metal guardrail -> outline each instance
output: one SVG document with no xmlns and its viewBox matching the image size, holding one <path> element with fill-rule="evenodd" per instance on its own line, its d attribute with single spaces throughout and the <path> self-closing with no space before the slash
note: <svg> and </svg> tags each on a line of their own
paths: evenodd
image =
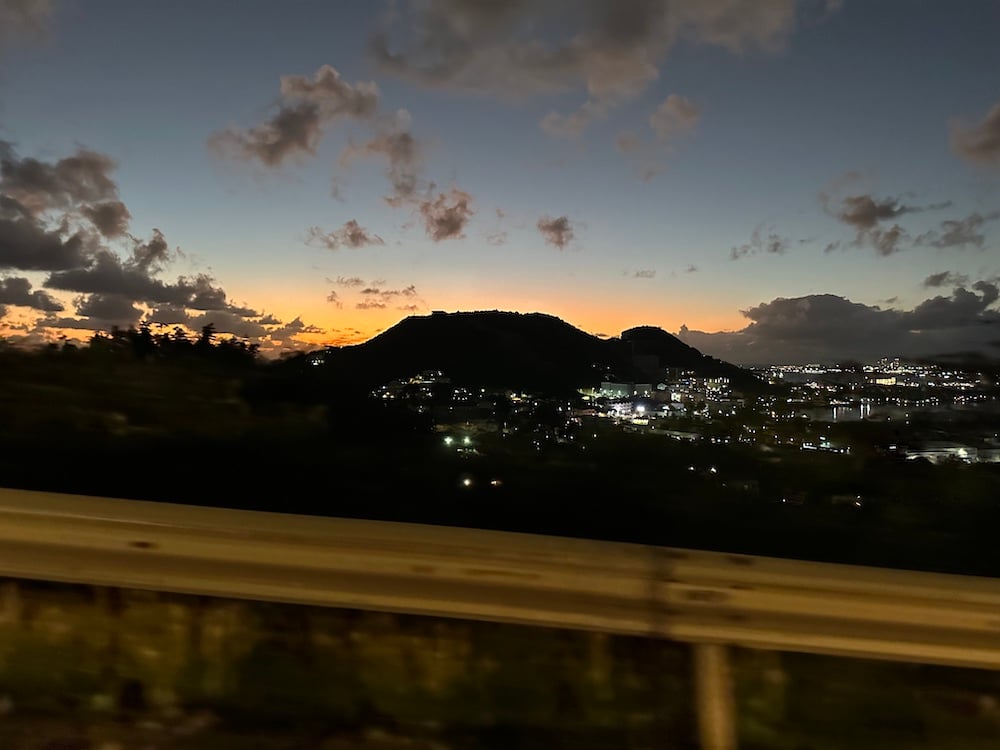
<svg viewBox="0 0 1000 750">
<path fill-rule="evenodd" d="M 31 578 L 309 604 L 469 618 L 785 650 L 1000 669 L 1000 580 L 830 564 L 472 529 L 301 516 L 0 489 L 0 576 Z"/>
<path fill-rule="evenodd" d="M 725 645 L 1000 669 L 1000 580 L 830 564 L 472 529 L 302 516 L 0 489 L 0 576 L 474 619 L 654 637 L 699 644 L 695 659 L 704 744 L 715 749 L 734 747 L 730 704 Z"/>
</svg>

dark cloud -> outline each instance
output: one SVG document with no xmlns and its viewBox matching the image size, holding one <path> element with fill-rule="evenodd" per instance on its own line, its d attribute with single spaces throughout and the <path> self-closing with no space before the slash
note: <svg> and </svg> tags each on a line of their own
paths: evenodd
<svg viewBox="0 0 1000 750">
<path fill-rule="evenodd" d="M 105 201 L 105 202 L 86 205 L 81 208 L 83 214 L 103 236 L 110 239 L 124 235 L 127 231 L 131 215 L 124 203 L 120 201 Z"/>
<path fill-rule="evenodd" d="M 96 254 L 92 266 L 56 271 L 50 274 L 43 285 L 47 288 L 86 294 L 116 294 L 124 296 L 135 302 L 150 304 L 166 303 L 201 310 L 228 310 L 249 316 L 255 313 L 251 310 L 234 306 L 228 302 L 225 291 L 208 275 L 200 274 L 190 277 L 180 277 L 174 282 L 166 282 L 153 276 L 149 267 L 144 267 L 134 262 L 122 262 L 119 257 L 108 251 L 102 250 Z"/>
<path fill-rule="evenodd" d="M 148 320 L 164 325 L 184 325 L 196 330 L 210 321 L 221 331 L 249 337 L 267 337 L 270 330 L 254 309 L 230 302 L 224 289 L 208 274 L 178 277 L 171 281 L 159 277 L 173 256 L 162 232 L 153 228 L 150 240 L 140 240 L 127 233 L 129 210 L 118 198 L 118 187 L 109 175 L 115 164 L 109 157 L 81 148 L 74 155 L 52 162 L 19 157 L 10 143 L 0 141 L 0 270 L 48 271 L 43 287 L 74 294 L 75 317 L 54 315 L 64 310 L 62 303 L 46 291 L 32 289 L 29 280 L 20 277 L 0 278 L 0 300 L 6 313 L 11 305 L 27 306 L 48 314 L 34 322 L 31 335 L 48 336 L 42 329 L 105 330 L 138 324 L 145 308 L 151 308 Z M 128 251 L 124 257 L 103 244 L 105 239 L 123 237 Z M 282 322 L 272 318 L 271 323 L 282 328 Z M 93 225 L 80 228 L 82 219 Z M 321 96 L 304 91 L 302 96 Z M 313 332 L 309 326 L 299 330 Z"/>
<path fill-rule="evenodd" d="M 73 231 L 72 226 L 81 214 L 93 214 L 105 229 L 113 231 L 111 213 L 128 215 L 127 209 L 117 201 L 118 187 L 110 176 L 115 164 L 109 157 L 87 149 L 79 149 L 74 155 L 52 162 L 18 156 L 12 144 L 0 140 L 0 269 L 55 271 L 86 266 L 98 245 L 97 238 L 91 231 Z"/>
<path fill-rule="evenodd" d="M 651 279 L 656 277 L 656 271 L 651 269 L 639 269 L 632 274 L 633 278 L 646 279 Z"/>
<path fill-rule="evenodd" d="M 888 256 L 900 251 L 902 243 L 912 239 L 907 231 L 897 223 L 887 228 L 882 227 L 882 222 L 907 214 L 946 208 L 952 205 L 950 201 L 922 206 L 902 204 L 897 198 L 876 198 L 867 194 L 849 195 L 836 201 L 828 191 L 820 194 L 820 200 L 825 210 L 843 223 L 856 230 L 856 235 L 851 245 L 855 247 L 870 246 L 880 255 Z M 831 242 L 825 249 L 826 253 L 843 246 L 841 242 Z M 857 179 L 853 173 L 849 173 L 850 179 Z M 847 176 L 841 180 L 848 180 Z"/>
<path fill-rule="evenodd" d="M 268 167 L 278 167 L 291 157 L 302 155 L 314 155 L 327 126 L 337 120 L 346 118 L 365 119 L 374 117 L 378 109 L 379 93 L 375 82 L 359 82 L 353 85 L 346 83 L 334 68 L 324 64 L 311 79 L 303 76 L 284 76 L 281 80 L 281 96 L 275 113 L 265 122 L 249 129 L 229 128 L 212 134 L 209 140 L 209 147 L 223 155 L 258 161 Z"/>
<path fill-rule="evenodd" d="M 950 129 L 950 144 L 955 153 L 972 164 L 1000 169 L 1000 103 L 994 105 L 980 122 L 971 124 L 958 121 L 952 122 Z"/>
<path fill-rule="evenodd" d="M 740 246 L 731 248 L 730 260 L 738 260 L 750 256 L 761 254 L 770 254 L 781 255 L 788 251 L 789 239 L 777 234 L 773 226 L 767 227 L 760 223 L 753 231 L 750 241 Z"/>
<path fill-rule="evenodd" d="M 269 337 L 274 341 L 279 341 L 284 343 L 293 342 L 299 336 L 305 334 L 325 334 L 325 329 L 309 324 L 302 322 L 301 317 L 297 317 L 290 322 L 268 332 Z"/>
<path fill-rule="evenodd" d="M 170 259 L 169 247 L 162 232 L 154 227 L 152 239 L 145 243 L 137 243 L 133 249 L 133 260 L 136 267 L 143 271 L 159 272 L 165 266 Z"/>
<path fill-rule="evenodd" d="M 441 192 L 435 199 L 422 201 L 418 207 L 423 217 L 427 236 L 435 242 L 451 239 L 459 239 L 464 237 L 464 229 L 474 212 L 470 205 L 472 197 L 469 193 L 453 187 L 447 194 Z"/>
<path fill-rule="evenodd" d="M 384 298 L 390 298 L 399 296 L 408 297 L 413 297 L 417 295 L 417 291 L 414 285 L 410 285 L 401 289 L 385 289 L 374 287 L 369 287 L 362 289 L 360 293 L 367 296 L 378 296 Z"/>
<path fill-rule="evenodd" d="M 61 229 L 49 230 L 29 217 L 7 218 L 0 211 L 0 269 L 15 269 L 25 271 L 54 271 L 81 267 L 90 262 L 92 245 L 84 234 L 78 232 L 68 236 Z"/>
<path fill-rule="evenodd" d="M 95 318 L 80 318 L 56 316 L 46 316 L 36 321 L 34 332 L 38 332 L 42 329 L 60 329 L 94 331 L 108 331 L 115 327 L 122 327 L 119 321 L 111 321 Z"/>
<path fill-rule="evenodd" d="M 152 324 L 161 326 L 178 325 L 188 324 L 191 317 L 185 308 L 169 304 L 161 304 L 153 307 L 147 317 L 147 321 Z"/>
<path fill-rule="evenodd" d="M 198 331 L 208 325 L 212 326 L 217 333 L 229 334 L 237 337 L 249 339 L 262 339 L 271 335 L 272 330 L 267 328 L 259 322 L 229 310 L 209 310 L 188 317 L 185 326 L 193 330 Z"/>
<path fill-rule="evenodd" d="M 31 282 L 27 278 L 19 277 L 0 278 L 0 305 L 11 306 L 21 306 L 47 312 L 59 312 L 64 309 L 64 305 L 43 290 L 33 290 Z M 0 313 L 0 318 L 4 317 Z"/>
<path fill-rule="evenodd" d="M 724 48 L 737 54 L 753 49 L 780 50 L 796 23 L 795 0 L 715 0 L 711 2 L 667 3 L 657 0 L 498 0 L 427 0 L 405 4 L 401 11 L 387 15 L 387 21 L 371 39 L 371 52 L 381 70 L 424 85 L 466 92 L 516 98 L 580 88 L 588 94 L 578 111 L 565 115 L 553 112 L 544 119 L 547 131 L 563 134 L 579 134 L 591 120 L 602 117 L 612 108 L 641 94 L 659 75 L 660 68 L 673 44 L 680 39 Z"/>
<path fill-rule="evenodd" d="M 551 245 L 561 250 L 565 248 L 574 238 L 574 230 L 567 216 L 556 217 L 544 216 L 537 221 L 537 228 L 541 233 L 546 243 Z"/>
<path fill-rule="evenodd" d="M 97 294 L 82 295 L 74 299 L 74 303 L 77 315 L 89 318 L 94 318 L 106 323 L 117 324 L 124 327 L 137 323 L 142 314 L 129 298 L 119 294 Z"/>
<path fill-rule="evenodd" d="M 917 244 L 933 246 L 939 248 L 962 247 L 972 245 L 980 249 L 984 246 L 985 236 L 981 228 L 988 222 L 1000 219 L 1000 211 L 994 211 L 985 215 L 975 212 L 966 217 L 956 220 L 946 220 L 941 222 L 939 230 L 933 230 L 920 235 L 916 239 Z"/>
<path fill-rule="evenodd" d="M 32 158 L 19 158 L 10 143 L 0 142 L 0 192 L 18 202 L 31 214 L 36 216 L 46 211 L 54 209 L 70 210 L 82 204 L 116 199 L 118 195 L 117 185 L 109 175 L 115 169 L 115 163 L 110 157 L 87 149 L 80 149 L 72 156 L 61 159 L 53 164 Z"/>
<path fill-rule="evenodd" d="M 948 271 L 945 271 L 937 273 L 931 274 L 924 279 L 923 284 L 924 288 L 936 288 L 944 286 L 960 286 L 968 284 L 968 278 L 966 275 Z"/>
<path fill-rule="evenodd" d="M 307 244 L 316 245 L 332 250 L 337 250 L 343 247 L 352 248 L 360 248 L 373 245 L 385 245 L 384 240 L 379 236 L 360 226 L 356 220 L 350 219 L 341 228 L 330 232 L 324 232 L 320 227 L 314 226 L 308 230 Z"/>
<path fill-rule="evenodd" d="M 411 119 L 407 110 L 399 110 L 388 125 L 383 124 L 379 133 L 371 139 L 360 145 L 350 144 L 342 151 L 340 159 L 342 165 L 348 165 L 358 158 L 372 157 L 386 160 L 386 175 L 392 187 L 392 193 L 384 198 L 390 205 L 397 206 L 415 199 L 419 191 L 420 175 L 423 163 L 421 148 L 411 132 Z"/>
<path fill-rule="evenodd" d="M 244 315 L 238 310 L 229 309 L 223 310 L 207 310 L 193 314 L 184 308 L 173 305 L 156 305 L 145 318 L 148 323 L 167 326 L 172 325 L 181 325 L 193 331 L 198 331 L 210 324 L 217 333 L 223 333 L 247 339 L 256 339 L 260 343 L 269 338 L 272 331 L 284 328 L 286 324 L 272 315 Z"/>
<path fill-rule="evenodd" d="M 247 130 L 229 129 L 212 134 L 209 139 L 209 147 L 221 155 L 249 160 L 256 160 L 268 167 L 279 167 L 291 156 L 303 154 L 314 155 L 324 132 L 319 106 L 315 102 L 305 101 L 283 106 L 265 123 Z"/>
<path fill-rule="evenodd" d="M 685 267 L 684 272 L 685 273 L 694 273 L 699 271 L 699 269 L 696 265 L 689 264 L 689 265 Z"/>
<path fill-rule="evenodd" d="M 343 304 L 337 291 L 331 290 L 327 296 L 327 301 L 335 305 L 339 309 L 343 308 Z"/>
<path fill-rule="evenodd" d="M 988 351 L 1000 334 L 1000 313 L 994 307 L 999 292 L 995 282 L 978 281 L 969 289 L 960 286 L 947 296 L 938 296 L 924 301 L 909 311 L 882 308 L 858 303 L 836 295 L 813 295 L 790 299 L 778 298 L 742 312 L 751 323 L 742 330 L 733 332 L 705 333 L 682 327 L 678 337 L 708 354 L 743 364 L 829 362 L 850 359 L 870 361 L 882 356 L 933 356 L 959 351 Z"/>
<path fill-rule="evenodd" d="M 355 309 L 362 310 L 385 309 L 392 305 L 396 305 L 396 309 L 411 311 L 419 309 L 424 304 L 415 304 L 414 300 L 420 303 L 418 291 L 413 284 L 400 288 L 385 288 L 377 286 L 370 286 L 360 290 L 363 299 L 355 305 Z M 404 300 L 410 300 L 404 304 L 398 304 Z"/>
<path fill-rule="evenodd" d="M 897 224 L 887 229 L 875 229 L 859 234 L 855 241 L 855 245 L 861 245 L 867 240 L 880 256 L 889 256 L 899 251 L 901 242 L 909 239 L 909 236 L 903 228 Z"/>
<path fill-rule="evenodd" d="M 878 199 L 868 195 L 852 195 L 842 199 L 839 207 L 834 207 L 832 210 L 837 219 L 861 232 L 873 229 L 880 221 L 894 218 L 917 209 L 902 204 L 895 198 Z"/>
</svg>

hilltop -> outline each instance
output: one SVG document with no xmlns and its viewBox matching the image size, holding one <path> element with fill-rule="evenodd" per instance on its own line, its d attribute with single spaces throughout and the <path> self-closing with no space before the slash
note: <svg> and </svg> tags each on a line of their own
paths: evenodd
<svg viewBox="0 0 1000 750">
<path fill-rule="evenodd" d="M 456 382 L 496 387 L 547 390 L 569 390 L 607 380 L 658 382 L 667 368 L 689 370 L 703 376 L 726 376 L 737 386 L 752 387 L 760 383 L 752 374 L 734 365 L 708 357 L 660 328 L 647 326 L 630 329 L 617 338 L 602 339 L 581 330 L 556 317 L 547 314 L 492 311 L 476 311 L 411 316 L 365 343 L 326 350 L 324 359 L 333 378 L 360 385 L 375 385 L 430 369 L 442 370 Z"/>
</svg>

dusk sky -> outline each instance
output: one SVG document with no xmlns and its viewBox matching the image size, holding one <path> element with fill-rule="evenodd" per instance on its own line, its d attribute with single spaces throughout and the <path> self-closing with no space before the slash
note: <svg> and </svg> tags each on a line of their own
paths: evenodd
<svg viewBox="0 0 1000 750">
<path fill-rule="evenodd" d="M 698 0 L 366 0 L 265 2 L 261 0 L 0 0 L 0 336 L 29 343 L 141 323 L 214 327 L 261 343 L 263 351 L 361 342 L 413 313 L 492 309 L 550 313 L 591 333 L 610 336 L 636 325 L 658 325 L 706 352 L 741 363 L 977 351 L 999 355 L 1000 335 L 1000 3 L 995 0 Z"/>
</svg>

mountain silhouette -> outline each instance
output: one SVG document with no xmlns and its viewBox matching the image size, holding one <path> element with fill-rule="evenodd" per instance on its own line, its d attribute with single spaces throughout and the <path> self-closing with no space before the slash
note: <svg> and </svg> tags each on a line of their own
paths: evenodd
<svg viewBox="0 0 1000 750">
<path fill-rule="evenodd" d="M 630 329 L 617 338 L 601 339 L 548 314 L 493 311 L 476 311 L 410 316 L 365 343 L 325 350 L 326 375 L 334 380 L 371 387 L 428 370 L 440 370 L 456 383 L 489 387 L 549 391 L 567 391 L 608 380 L 655 383 L 665 379 L 669 370 L 690 371 L 705 377 L 729 377 L 734 387 L 753 388 L 763 384 L 746 370 L 707 356 L 658 327 L 644 326 Z"/>
</svg>

